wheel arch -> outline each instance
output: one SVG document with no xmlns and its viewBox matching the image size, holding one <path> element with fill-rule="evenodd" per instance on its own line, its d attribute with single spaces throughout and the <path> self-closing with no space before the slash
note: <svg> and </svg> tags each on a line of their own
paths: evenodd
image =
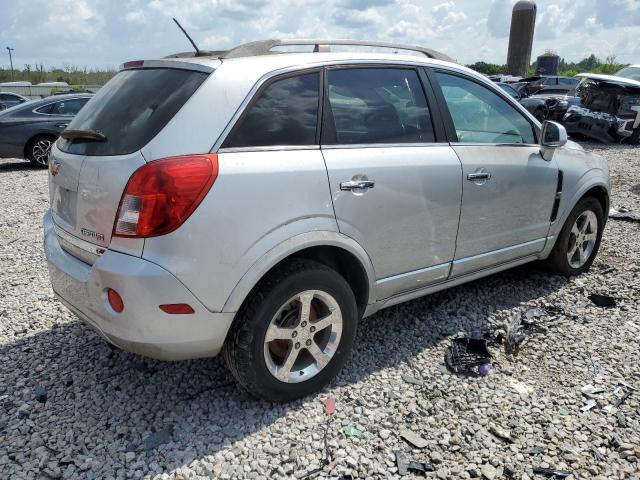
<svg viewBox="0 0 640 480">
<path fill-rule="evenodd" d="M 605 220 L 605 223 L 608 216 L 610 199 L 609 198 L 609 194 L 607 190 L 603 185 L 597 185 L 592 187 L 583 194 L 578 200 L 578 202 L 587 197 L 592 197 L 596 198 L 602 207 Z"/>
<path fill-rule="evenodd" d="M 303 258 L 313 260 L 325 265 L 341 274 L 352 288 L 358 305 L 359 313 L 363 314 L 365 307 L 374 300 L 375 288 L 375 276 L 372 264 L 364 249 L 352 239 L 336 232 L 324 231 L 326 232 L 312 232 L 298 235 L 277 245 L 255 262 L 233 289 L 222 310 L 226 312 L 237 312 L 263 277 L 270 272 L 292 258 Z"/>
</svg>

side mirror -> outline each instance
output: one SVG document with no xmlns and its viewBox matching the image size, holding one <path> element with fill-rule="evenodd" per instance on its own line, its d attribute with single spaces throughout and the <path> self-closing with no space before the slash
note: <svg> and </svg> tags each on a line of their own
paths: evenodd
<svg viewBox="0 0 640 480">
<path fill-rule="evenodd" d="M 567 143 L 567 133 L 565 128 L 557 122 L 549 121 L 548 120 L 543 123 L 540 144 L 540 149 L 542 157 L 546 160 L 550 162 L 556 149 L 563 146 Z"/>
</svg>

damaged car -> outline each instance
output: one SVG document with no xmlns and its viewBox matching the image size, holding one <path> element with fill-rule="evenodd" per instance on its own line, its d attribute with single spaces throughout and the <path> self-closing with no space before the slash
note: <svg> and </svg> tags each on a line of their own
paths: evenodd
<svg viewBox="0 0 640 480">
<path fill-rule="evenodd" d="M 547 118 L 547 108 L 546 101 L 544 98 L 528 96 L 524 90 L 519 90 L 510 84 L 502 82 L 495 83 L 504 91 L 519 102 L 523 106 L 539 121 L 542 122 Z"/>
<path fill-rule="evenodd" d="M 618 75 L 590 74 L 585 73 L 578 75 L 582 80 L 576 89 L 576 98 L 568 98 L 563 100 L 559 98 L 560 103 L 555 110 L 558 115 L 566 106 L 566 112 L 562 117 L 562 122 L 570 135 L 588 138 L 605 143 L 621 142 L 633 144 L 639 143 L 640 137 L 640 81 Z M 640 75 L 640 67 L 628 67 L 617 73 L 626 74 L 625 70 L 636 68 L 630 74 Z"/>
</svg>

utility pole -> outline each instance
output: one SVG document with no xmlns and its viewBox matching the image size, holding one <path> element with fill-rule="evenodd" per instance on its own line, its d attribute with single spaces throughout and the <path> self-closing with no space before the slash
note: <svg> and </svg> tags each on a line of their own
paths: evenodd
<svg viewBox="0 0 640 480">
<path fill-rule="evenodd" d="M 10 53 L 16 49 L 12 48 L 11 48 L 7 46 L 6 48 L 8 51 L 10 60 L 11 70 L 11 78 L 13 82 L 14 80 L 14 73 L 12 61 L 12 53 Z"/>
</svg>

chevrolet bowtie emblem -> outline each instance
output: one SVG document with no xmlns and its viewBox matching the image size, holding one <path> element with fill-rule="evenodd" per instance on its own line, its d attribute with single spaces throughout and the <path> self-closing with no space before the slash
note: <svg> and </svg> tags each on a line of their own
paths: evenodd
<svg viewBox="0 0 640 480">
<path fill-rule="evenodd" d="M 55 160 L 51 165 L 50 171 L 51 169 L 51 174 L 54 176 L 58 174 L 61 168 L 61 164 L 59 162 L 55 162 Z"/>
</svg>

